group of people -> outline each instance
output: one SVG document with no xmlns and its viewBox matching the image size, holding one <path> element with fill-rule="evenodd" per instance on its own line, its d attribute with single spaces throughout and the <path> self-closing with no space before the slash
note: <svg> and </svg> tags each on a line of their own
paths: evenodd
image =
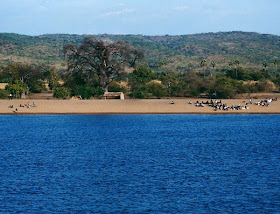
<svg viewBox="0 0 280 214">
<path fill-rule="evenodd" d="M 242 106 L 239 104 L 240 105 L 235 105 L 229 106 L 226 104 L 220 104 L 222 105 L 218 105 L 214 107 L 214 111 L 221 110 L 227 111 L 230 110 L 248 110 L 249 108 L 246 103 L 244 106 Z"/>
<path fill-rule="evenodd" d="M 37 107 L 37 106 L 34 101 L 31 105 L 29 102 L 26 104 L 20 104 L 19 107 L 22 108 L 26 108 Z M 14 112 L 13 110 L 14 113 L 18 112 L 18 108 L 15 108 Z M 9 108 L 14 108 L 14 105 L 9 105 Z"/>
<path fill-rule="evenodd" d="M 24 107 L 23 108 L 25 107 L 28 108 L 33 107 L 37 107 L 37 105 L 33 102 L 31 105 L 29 102 L 26 104 L 20 104 L 19 108 L 20 107 Z"/>
<path fill-rule="evenodd" d="M 220 101 L 215 100 L 214 102 L 212 99 L 209 101 L 208 100 L 205 102 L 201 101 L 203 102 L 196 101 L 195 104 L 196 107 L 205 107 L 205 105 L 207 105 L 213 107 L 218 106 L 216 105 L 221 105 L 222 103 L 221 99 Z M 189 104 L 191 104 L 190 101 Z"/>
<path fill-rule="evenodd" d="M 255 105 L 262 106 L 270 107 L 270 103 L 273 101 L 277 101 L 278 98 L 269 98 L 271 99 L 266 98 L 266 99 L 256 102 Z"/>
<path fill-rule="evenodd" d="M 195 104 L 196 107 L 205 107 L 205 105 L 206 105 L 213 108 L 215 112 L 216 111 L 221 110 L 225 111 L 232 110 L 245 110 L 249 109 L 248 105 L 249 104 L 245 102 L 245 104 L 243 106 L 239 104 L 240 105 L 235 105 L 229 106 L 221 101 L 222 100 L 214 100 L 213 102 L 212 98 L 209 102 L 208 99 L 206 102 L 202 101 L 203 102 L 196 101 Z M 192 104 L 191 100 L 190 102 L 189 100 L 189 104 Z"/>
<path fill-rule="evenodd" d="M 225 111 L 232 110 L 247 110 L 249 109 L 248 105 L 251 104 L 253 104 L 252 98 L 250 98 L 248 103 L 245 101 L 243 101 L 244 105 L 239 105 L 241 104 L 229 106 L 221 101 L 220 99 L 219 101 L 215 100 L 213 102 L 212 98 L 210 101 L 202 102 L 196 101 L 195 104 L 196 107 L 205 107 L 205 105 L 209 105 L 207 106 L 214 108 L 214 111 L 221 110 Z M 271 98 L 269 99 L 267 98 L 265 99 L 254 103 L 256 104 L 254 105 L 265 106 L 269 107 L 271 102 L 276 101 L 277 101 L 277 98 Z M 191 100 L 190 102 L 189 100 L 189 104 L 192 104 Z"/>
</svg>

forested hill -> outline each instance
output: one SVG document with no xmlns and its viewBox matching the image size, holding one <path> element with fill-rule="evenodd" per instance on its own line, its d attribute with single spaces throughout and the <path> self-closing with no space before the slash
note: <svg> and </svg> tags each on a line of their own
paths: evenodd
<svg viewBox="0 0 280 214">
<path fill-rule="evenodd" d="M 160 67 L 161 69 L 177 71 L 191 68 L 199 68 L 201 60 L 205 59 L 210 67 L 210 61 L 215 61 L 216 67 L 221 69 L 227 67 L 229 62 L 235 60 L 239 60 L 242 67 L 253 69 L 261 69 L 264 62 L 268 63 L 268 68 L 273 66 L 273 61 L 280 58 L 280 37 L 275 35 L 253 33 L 241 32 L 222 32 L 218 33 L 210 33 L 189 35 L 173 36 L 166 35 L 162 36 L 124 35 L 92 35 L 100 38 L 114 41 L 121 40 L 129 41 L 132 45 L 140 48 L 146 52 L 146 59 L 150 67 L 157 69 Z M 79 44 L 83 41 L 84 35 L 56 34 L 50 34 L 38 36 L 30 36 L 7 33 L 0 33 L 0 65 L 4 65 L 10 61 L 17 61 L 37 64 L 44 63 L 60 67 L 66 65 L 63 53 L 63 46 L 68 43 Z"/>
</svg>

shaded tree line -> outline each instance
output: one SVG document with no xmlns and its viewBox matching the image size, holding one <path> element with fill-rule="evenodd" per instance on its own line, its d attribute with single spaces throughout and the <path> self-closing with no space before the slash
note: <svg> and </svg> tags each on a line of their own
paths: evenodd
<svg viewBox="0 0 280 214">
<path fill-rule="evenodd" d="M 2 96 L 0 97 L 4 98 L 8 93 L 13 95 L 16 98 L 20 98 L 31 93 L 40 93 L 48 90 L 52 91 L 58 84 L 59 76 L 56 71 L 55 68 L 44 65 L 33 65 L 25 63 L 10 63 L 3 68 L 0 72 L 0 82 L 8 83 L 5 88 L 5 91 L 1 91 Z M 48 88 L 47 90 L 46 85 Z"/>
<path fill-rule="evenodd" d="M 39 93 L 45 90 L 53 91 L 54 97 L 61 98 L 65 98 L 73 96 L 89 99 L 93 97 L 100 98 L 107 91 L 117 92 L 122 91 L 129 97 L 134 98 L 188 97 L 231 98 L 238 94 L 247 93 L 261 92 L 274 90 L 280 87 L 280 80 L 278 72 L 278 60 L 274 61 L 275 72 L 267 72 L 268 64 L 263 64 L 264 69 L 259 71 L 252 71 L 242 68 L 242 63 L 238 60 L 231 61 L 228 68 L 220 70 L 216 68 L 217 65 L 215 61 L 207 62 L 204 58 L 200 63 L 201 71 L 192 71 L 193 64 L 188 63 L 189 70 L 186 72 L 176 72 L 176 68 L 172 71 L 166 71 L 156 72 L 146 65 L 144 52 L 123 41 L 112 42 L 89 37 L 84 39 L 83 43 L 80 45 L 69 44 L 64 46 L 64 53 L 67 60 L 67 70 L 58 73 L 55 68 L 44 65 L 37 66 L 28 64 L 12 63 L 5 67 L 0 74 L 0 80 L 8 82 L 5 92 L 11 93 L 20 98 L 22 94 Z M 163 66 L 167 63 L 163 61 L 159 66 Z M 63 80 L 62 85 L 57 81 Z"/>
</svg>

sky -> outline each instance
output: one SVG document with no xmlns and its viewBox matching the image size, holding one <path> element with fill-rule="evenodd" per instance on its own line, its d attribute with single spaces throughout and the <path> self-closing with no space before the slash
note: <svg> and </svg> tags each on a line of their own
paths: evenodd
<svg viewBox="0 0 280 214">
<path fill-rule="evenodd" d="M 132 34 L 155 35 L 180 35 L 200 33 L 227 31 L 239 31 L 254 32 L 280 35 L 280 0 L 0 0 L 0 32 L 16 33 L 28 35 L 35 35 L 59 33 L 76 34 Z"/>
</svg>

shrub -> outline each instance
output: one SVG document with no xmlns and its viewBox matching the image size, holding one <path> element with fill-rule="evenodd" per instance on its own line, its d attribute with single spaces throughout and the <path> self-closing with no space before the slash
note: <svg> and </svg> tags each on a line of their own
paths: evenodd
<svg viewBox="0 0 280 214">
<path fill-rule="evenodd" d="M 146 83 L 152 80 L 154 74 L 153 73 L 151 69 L 147 67 L 143 66 L 140 66 L 134 70 L 132 74 L 132 78 L 133 82 L 142 84 Z"/>
<path fill-rule="evenodd" d="M 239 84 L 238 83 L 238 81 L 230 79 L 231 78 L 222 77 L 217 79 L 215 84 L 208 92 L 208 97 L 211 98 L 215 98 L 224 99 L 233 98 L 236 94 L 236 89 L 235 85 Z"/>
<path fill-rule="evenodd" d="M 10 83 L 5 87 L 6 88 L 4 89 L 13 95 L 17 98 L 21 98 L 22 94 L 26 92 L 27 90 L 27 85 L 22 82 L 18 80 L 14 81 L 16 82 Z"/>
<path fill-rule="evenodd" d="M 125 94 L 126 90 L 125 87 L 121 86 L 120 84 L 115 81 L 113 81 L 109 84 L 108 89 L 108 91 L 113 92 L 124 92 Z"/>
<path fill-rule="evenodd" d="M 71 92 L 71 95 L 74 96 L 81 96 L 83 100 L 84 99 L 90 99 L 92 97 L 98 97 L 102 96 L 104 92 L 102 88 L 100 87 L 95 87 L 88 85 L 84 85 L 86 86 L 78 86 L 74 88 Z"/>
<path fill-rule="evenodd" d="M 144 99 L 148 97 L 148 93 L 147 88 L 146 86 L 136 86 L 138 87 L 134 87 L 130 95 L 131 97 L 136 98 Z"/>
<path fill-rule="evenodd" d="M 37 83 L 33 85 L 30 89 L 30 92 L 35 93 L 40 93 L 44 90 L 46 90 L 46 87 L 42 84 L 38 82 Z"/>
<path fill-rule="evenodd" d="M 188 88 L 185 84 L 179 83 L 177 84 L 172 84 L 169 90 L 170 90 L 170 96 L 175 97 L 182 97 L 188 95 L 187 91 L 188 89 Z M 169 92 L 168 90 L 168 94 L 169 96 Z"/>
<path fill-rule="evenodd" d="M 152 94 L 152 95 L 157 97 L 159 98 L 165 96 L 166 96 L 166 91 L 162 84 L 156 83 L 152 83 L 148 85 L 148 92 Z"/>
<path fill-rule="evenodd" d="M 53 96 L 56 98 L 61 99 L 61 98 L 63 99 L 67 99 L 65 98 L 69 97 L 70 93 L 70 90 L 68 88 L 64 87 L 59 87 L 55 88 Z"/>
<path fill-rule="evenodd" d="M 4 99 L 8 97 L 8 92 L 5 90 L 0 89 L 0 99 Z"/>
<path fill-rule="evenodd" d="M 202 93 L 199 91 L 194 89 L 190 89 L 189 91 L 189 95 L 192 97 L 197 97 Z"/>
<path fill-rule="evenodd" d="M 275 78 L 274 77 L 273 82 L 279 89 L 280 85 L 280 78 L 278 77 L 279 78 Z"/>
</svg>

